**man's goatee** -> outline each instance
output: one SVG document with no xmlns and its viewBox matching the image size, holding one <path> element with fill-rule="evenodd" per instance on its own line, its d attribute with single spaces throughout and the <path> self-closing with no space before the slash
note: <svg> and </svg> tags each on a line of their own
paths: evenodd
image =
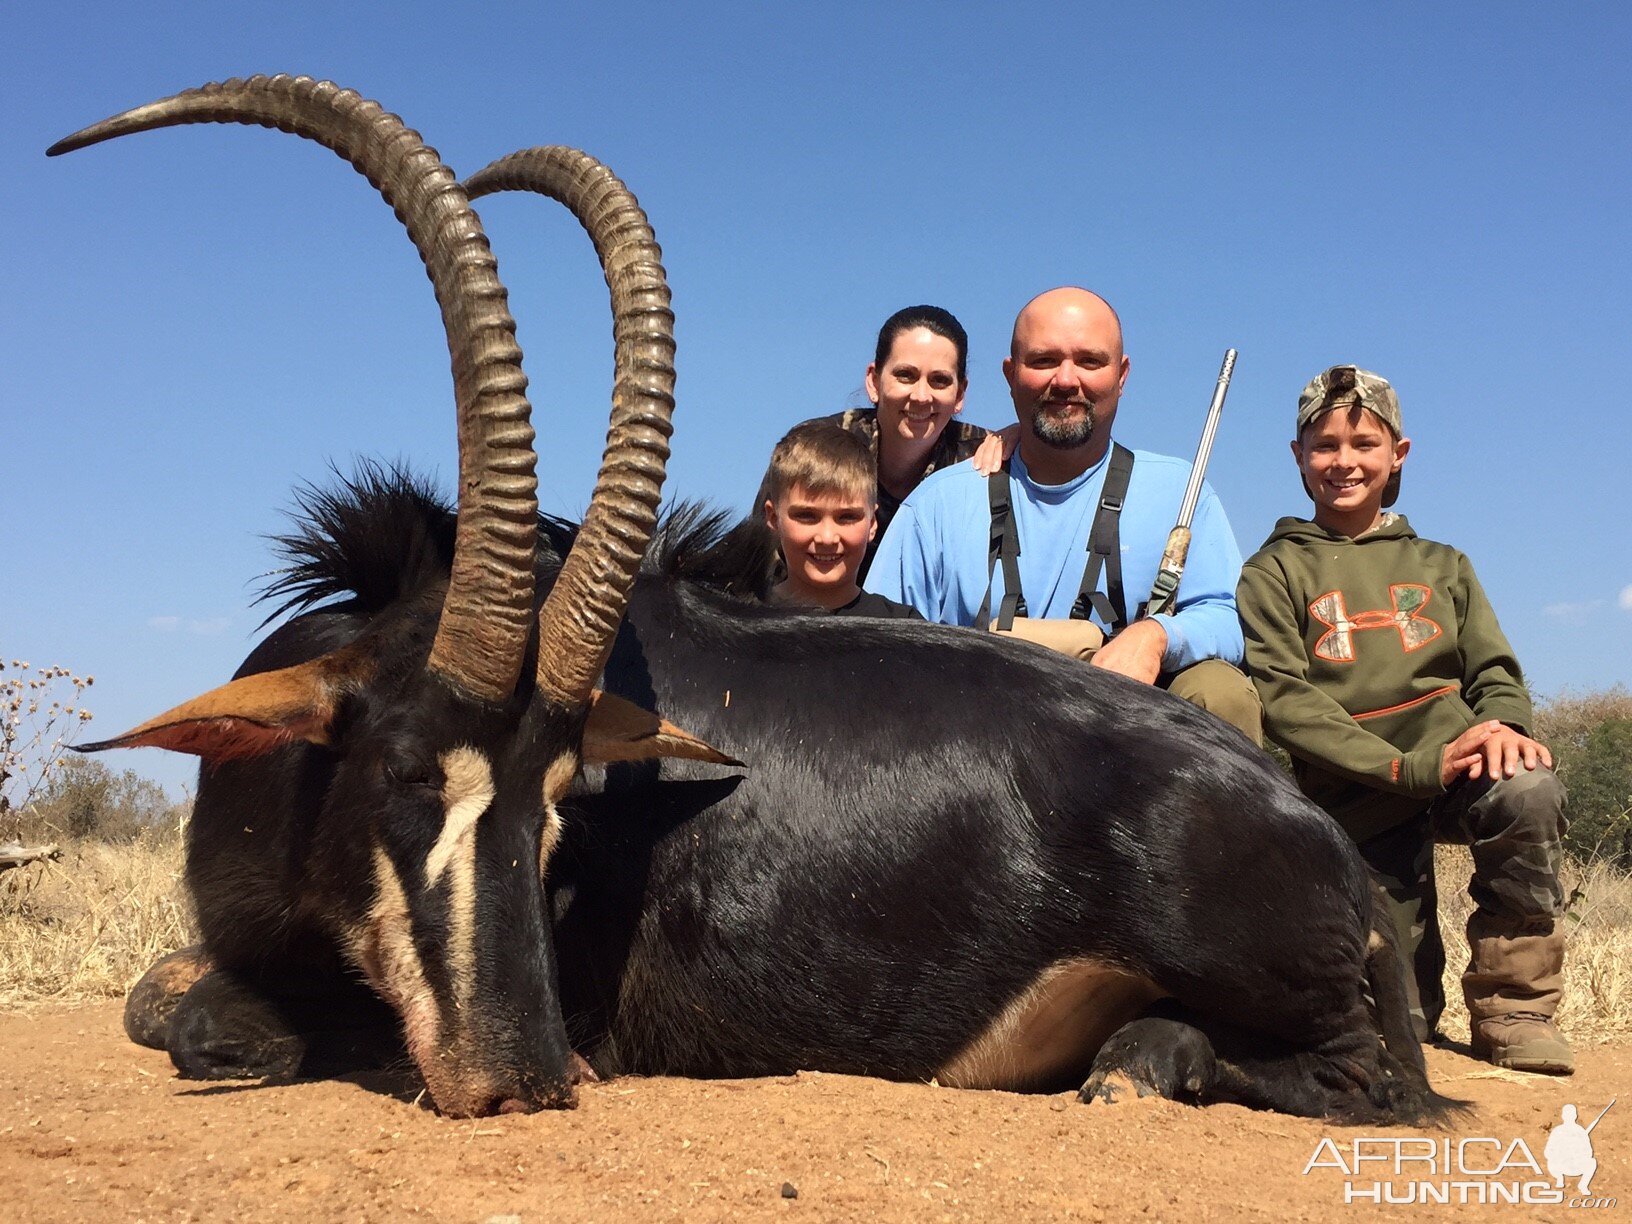
<svg viewBox="0 0 1632 1224">
<path fill-rule="evenodd" d="M 1032 419 L 1032 431 L 1037 438 L 1048 446 L 1059 449 L 1074 449 L 1088 443 L 1096 424 L 1093 404 L 1083 404 L 1084 413 L 1080 420 L 1058 420 L 1047 416 L 1047 410 L 1051 405 L 1044 402 L 1034 413 Z"/>
</svg>

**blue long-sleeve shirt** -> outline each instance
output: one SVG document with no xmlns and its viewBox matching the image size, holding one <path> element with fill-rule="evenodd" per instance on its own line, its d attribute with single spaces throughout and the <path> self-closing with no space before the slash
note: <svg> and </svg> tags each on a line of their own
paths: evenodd
<svg viewBox="0 0 1632 1224">
<path fill-rule="evenodd" d="M 987 481 L 968 461 L 932 474 L 906 499 L 876 550 L 865 588 L 915 608 L 929 620 L 972 627 L 987 591 L 990 508 Z M 1011 502 L 1021 550 L 1017 565 L 1030 617 L 1066 619 L 1077 596 L 1088 556 L 1086 548 L 1108 464 L 1108 457 L 1065 485 L 1051 486 L 1034 483 L 1017 452 L 1010 463 Z M 1192 540 L 1174 614 L 1163 619 L 1168 639 L 1162 670 L 1171 672 L 1215 656 L 1239 666 L 1245 650 L 1234 599 L 1242 558 L 1226 516 L 1210 487 L 1204 484 L 1192 524 Z M 1137 450 L 1119 526 L 1124 591 L 1130 617 L 1149 594 L 1189 476 L 1189 462 Z M 1000 564 L 991 575 L 990 615 L 995 615 L 1005 590 Z"/>
</svg>

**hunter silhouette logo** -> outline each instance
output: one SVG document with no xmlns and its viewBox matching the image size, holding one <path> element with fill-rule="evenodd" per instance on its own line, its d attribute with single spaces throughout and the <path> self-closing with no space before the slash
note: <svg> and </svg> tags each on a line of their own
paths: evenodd
<svg viewBox="0 0 1632 1224">
<path fill-rule="evenodd" d="M 1613 1098 L 1590 1124 L 1584 1127 L 1577 1122 L 1578 1112 L 1574 1104 L 1565 1104 L 1561 1111 L 1561 1121 L 1552 1128 L 1544 1148 L 1543 1156 L 1548 1172 L 1561 1188 L 1566 1178 L 1578 1178 L 1577 1189 L 1582 1196 L 1590 1195 L 1590 1184 L 1598 1166 L 1592 1148 L 1591 1133 L 1618 1098 Z"/>
<path fill-rule="evenodd" d="M 1345 597 L 1341 591 L 1331 591 L 1320 596 L 1308 606 L 1312 618 L 1329 628 L 1315 643 L 1314 655 L 1330 661 L 1348 663 L 1355 662 L 1354 634 L 1359 631 L 1394 628 L 1399 632 L 1403 650 L 1409 654 L 1441 635 L 1442 627 L 1422 614 L 1432 596 L 1432 590 L 1423 584 L 1390 584 L 1391 609 L 1369 610 L 1351 614 L 1347 611 Z"/>
</svg>

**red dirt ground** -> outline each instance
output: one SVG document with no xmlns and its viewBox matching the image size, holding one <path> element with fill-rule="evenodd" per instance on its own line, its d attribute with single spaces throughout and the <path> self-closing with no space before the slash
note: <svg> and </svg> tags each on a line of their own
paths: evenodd
<svg viewBox="0 0 1632 1224">
<path fill-rule="evenodd" d="M 393 1220 L 412 1215 L 451 1221 L 815 1219 L 819 1220 L 1326 1220 L 1379 1211 L 1369 1203 L 1344 1206 L 1344 1173 L 1332 1166 L 1304 1172 L 1324 1135 L 1348 1153 L 1359 1132 L 1222 1105 L 1200 1110 L 1155 1100 L 1082 1107 L 1070 1097 L 958 1091 L 814 1073 L 754 1081 L 624 1080 L 584 1087 L 577 1111 L 452 1122 L 414 1105 L 406 1081 L 381 1078 L 273 1086 L 180 1082 L 165 1055 L 133 1046 L 122 1036 L 117 1003 L 0 1016 L 0 1219 L 24 1221 L 147 1220 Z M 1476 1113 L 1448 1134 L 1525 1141 L 1537 1162 L 1563 1103 L 1576 1103 L 1585 1124 L 1619 1092 L 1623 1098 L 1592 1134 L 1599 1166 L 1591 1191 L 1619 1201 L 1605 1213 L 1558 1205 L 1383 1208 L 1390 1215 L 1612 1220 L 1632 1211 L 1632 1044 L 1582 1048 L 1577 1076 L 1564 1080 L 1502 1074 L 1449 1050 L 1430 1051 L 1430 1073 L 1440 1091 L 1473 1101 Z M 1413 1178 L 1373 1164 L 1357 1185 L 1383 1180 L 1403 1195 Z M 1496 1163 L 1490 1146 L 1474 1145 L 1469 1168 Z"/>
</svg>

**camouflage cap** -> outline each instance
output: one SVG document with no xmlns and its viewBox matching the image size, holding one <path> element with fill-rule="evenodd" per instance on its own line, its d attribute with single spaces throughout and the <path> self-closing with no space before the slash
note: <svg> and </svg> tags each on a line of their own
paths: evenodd
<svg viewBox="0 0 1632 1224">
<path fill-rule="evenodd" d="M 1359 405 L 1373 412 L 1391 429 L 1397 439 L 1403 436 L 1402 418 L 1398 398 L 1390 383 L 1379 375 L 1350 365 L 1339 365 L 1327 369 L 1310 381 L 1299 397 L 1297 423 L 1298 433 L 1321 414 L 1332 408 Z"/>
<path fill-rule="evenodd" d="M 1341 407 L 1358 406 L 1368 409 L 1387 425 L 1397 441 L 1403 437 L 1402 415 L 1397 395 L 1390 383 L 1378 374 L 1350 365 L 1339 365 L 1325 370 L 1308 383 L 1299 397 L 1296 434 L 1300 437 L 1307 426 L 1328 410 Z M 1386 484 L 1381 506 L 1387 508 L 1395 504 L 1400 491 L 1400 473 L 1395 471 Z"/>
</svg>

